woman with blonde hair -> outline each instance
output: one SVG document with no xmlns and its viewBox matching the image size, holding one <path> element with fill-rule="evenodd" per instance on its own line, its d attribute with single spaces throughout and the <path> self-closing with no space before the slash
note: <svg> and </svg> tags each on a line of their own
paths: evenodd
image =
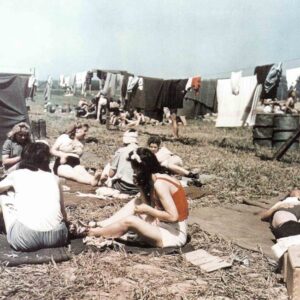
<svg viewBox="0 0 300 300">
<path fill-rule="evenodd" d="M 30 128 L 28 124 L 24 122 L 22 122 L 13 126 L 12 130 L 7 134 L 7 138 L 3 145 L 2 150 L 2 162 L 7 174 L 14 170 L 18 168 L 19 163 L 21 159 L 21 153 L 24 147 L 31 142 L 30 133 Z"/>
<path fill-rule="evenodd" d="M 95 187 L 98 183 L 100 175 L 97 171 L 94 176 L 87 172 L 87 170 L 80 163 L 80 158 L 83 153 L 84 144 L 84 140 L 89 128 L 88 124 L 75 123 L 77 124 L 72 125 L 70 129 L 66 131 L 66 133 L 59 136 L 56 140 L 54 144 L 51 149 L 51 154 L 57 157 L 53 169 L 54 173 L 62 177 L 74 180 L 81 183 L 90 184 Z"/>
</svg>

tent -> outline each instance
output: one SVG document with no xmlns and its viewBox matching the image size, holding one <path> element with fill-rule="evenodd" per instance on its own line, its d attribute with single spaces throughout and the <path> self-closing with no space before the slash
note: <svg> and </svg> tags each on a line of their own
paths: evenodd
<svg viewBox="0 0 300 300">
<path fill-rule="evenodd" d="M 14 74 L 0 73 L 0 156 L 1 158 L 2 148 L 3 144 L 7 137 L 7 134 L 12 127 L 16 124 L 23 121 L 27 122 L 29 125 L 29 119 L 26 106 L 25 99 L 29 91 L 27 87 L 30 74 Z"/>
</svg>

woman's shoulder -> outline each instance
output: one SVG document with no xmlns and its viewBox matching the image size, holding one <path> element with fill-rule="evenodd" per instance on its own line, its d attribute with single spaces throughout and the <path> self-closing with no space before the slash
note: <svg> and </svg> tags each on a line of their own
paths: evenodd
<svg viewBox="0 0 300 300">
<path fill-rule="evenodd" d="M 180 184 L 179 180 L 166 174 L 158 173 L 157 173 L 153 175 L 153 178 L 154 184 L 158 184 L 159 185 L 163 184 L 178 185 Z"/>
</svg>

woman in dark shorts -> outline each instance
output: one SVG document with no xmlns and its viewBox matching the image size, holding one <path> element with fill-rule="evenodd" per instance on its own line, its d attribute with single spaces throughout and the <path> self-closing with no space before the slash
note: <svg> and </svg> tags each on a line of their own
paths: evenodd
<svg viewBox="0 0 300 300">
<path fill-rule="evenodd" d="M 276 239 L 300 234 L 300 222 L 299 224 L 300 216 L 300 203 L 299 199 L 300 195 L 300 190 L 295 189 L 288 196 L 288 197 L 283 200 L 278 202 L 269 209 L 261 213 L 261 219 L 264 221 L 270 221 L 271 229 Z"/>
<path fill-rule="evenodd" d="M 53 169 L 54 173 L 62 177 L 71 179 L 78 182 L 97 186 L 100 175 L 97 171 L 94 176 L 87 172 L 85 168 L 80 163 L 80 158 L 82 155 L 84 146 L 83 142 L 85 138 L 87 132 L 89 128 L 88 124 L 77 123 L 70 128 L 66 133 L 58 137 L 51 149 L 51 154 L 57 157 Z"/>
</svg>

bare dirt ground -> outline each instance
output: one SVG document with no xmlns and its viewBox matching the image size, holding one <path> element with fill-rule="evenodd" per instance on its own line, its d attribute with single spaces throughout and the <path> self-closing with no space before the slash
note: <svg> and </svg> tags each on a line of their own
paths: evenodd
<svg viewBox="0 0 300 300">
<path fill-rule="evenodd" d="M 0 299 L 287 299 L 287 293 L 280 274 L 275 273 L 276 263 L 268 258 L 262 253 L 245 250 L 215 235 L 210 235 L 195 224 L 188 227 L 192 238 L 191 244 L 197 249 L 203 249 L 215 255 L 234 259 L 233 267 L 210 273 L 206 273 L 185 261 L 181 255 L 146 256 L 113 251 L 97 252 L 89 250 L 64 263 L 51 263 L 43 265 L 30 265 L 9 268 L 2 266 L 0 270 Z M 300 157 L 297 152 L 288 154 L 281 162 L 274 162 L 266 159 L 273 153 L 269 150 L 253 148 L 251 129 L 246 128 L 232 129 L 215 128 L 214 122 L 190 120 L 187 127 L 180 127 L 180 134 L 191 145 L 167 141 L 166 146 L 182 157 L 187 167 L 199 169 L 200 173 L 215 175 L 219 178 L 206 185 L 213 193 L 191 202 L 191 209 L 203 206 L 222 206 L 228 204 L 242 203 L 245 199 L 258 200 L 276 196 L 300 185 L 299 169 Z M 82 158 L 85 165 L 91 167 L 103 166 L 121 143 L 122 130 L 114 130 L 108 131 L 94 120 L 85 120 L 91 127 L 88 136 L 97 138 L 100 142 L 86 144 L 86 155 Z M 47 123 L 47 132 L 50 144 L 76 119 L 72 114 L 57 113 L 53 114 L 43 112 L 43 101 L 40 93 L 31 107 L 30 116 L 31 120 L 45 119 Z M 84 221 L 103 219 L 118 209 L 120 203 L 101 208 L 95 207 L 95 201 L 88 203 L 83 199 L 83 205 L 67 209 L 71 219 L 78 218 Z M 140 145 L 144 146 L 150 133 L 170 135 L 171 131 L 169 126 L 156 127 L 149 125 L 139 128 Z M 61 104 L 66 103 L 77 104 L 78 98 L 53 95 L 53 102 Z"/>
</svg>

